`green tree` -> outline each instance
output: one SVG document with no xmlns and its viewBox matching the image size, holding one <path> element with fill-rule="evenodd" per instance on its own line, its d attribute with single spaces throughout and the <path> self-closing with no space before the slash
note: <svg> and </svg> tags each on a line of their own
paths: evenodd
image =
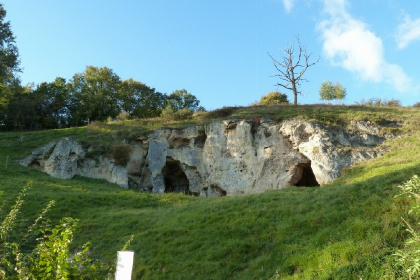
<svg viewBox="0 0 420 280">
<path fill-rule="evenodd" d="M 160 115 L 166 101 L 166 95 L 156 92 L 154 88 L 151 88 L 144 84 L 134 80 L 130 78 L 130 79 L 125 80 L 121 83 L 120 87 L 121 109 L 129 114 L 130 117 L 146 118 L 147 117 L 156 117 Z"/>
<path fill-rule="evenodd" d="M 167 100 L 167 108 L 171 108 L 172 109 L 176 112 L 181 109 L 188 109 L 194 112 L 195 111 L 199 108 L 199 105 L 200 101 L 193 94 L 189 93 L 184 89 L 180 89 L 182 90 L 176 90 L 171 93 L 168 97 Z"/>
<path fill-rule="evenodd" d="M 58 77 L 52 82 L 48 83 L 44 82 L 37 86 L 37 88 L 33 91 L 33 95 L 36 100 L 36 113 L 39 119 L 39 124 L 41 128 L 48 129 L 53 129 L 62 127 L 66 127 L 68 124 L 68 109 L 70 96 L 68 84 L 67 84 L 65 78 Z"/>
<path fill-rule="evenodd" d="M 328 101 L 333 100 L 341 100 L 345 98 L 346 96 L 346 90 L 338 81 L 334 86 L 330 81 L 326 81 L 321 84 L 321 89 L 320 87 L 319 93 L 321 100 L 324 100 Z"/>
<path fill-rule="evenodd" d="M 20 71 L 19 66 L 19 56 L 17 47 L 15 43 L 15 38 L 11 30 L 10 22 L 5 22 L 6 12 L 1 3 L 0 6 L 0 86 L 2 87 L 6 86 L 11 83 L 13 83 L 16 77 L 16 73 Z"/>
<path fill-rule="evenodd" d="M 69 107 L 71 119 L 71 125 L 82 125 L 86 124 L 90 121 L 104 121 L 109 117 L 116 118 L 120 111 L 120 104 L 119 94 L 120 80 L 119 76 L 110 69 L 106 67 L 99 68 L 89 65 L 83 73 L 75 74 L 69 84 L 71 102 Z"/>
<path fill-rule="evenodd" d="M 15 42 L 15 38 L 11 30 L 11 26 L 9 21 L 5 22 L 6 12 L 2 4 L 0 4 L 0 128 L 9 128 L 13 123 L 12 117 L 10 115 L 10 111 L 8 107 L 10 101 L 15 93 L 21 91 L 20 85 L 20 81 L 17 74 L 20 70 L 19 65 L 19 56 L 17 47 Z"/>
<path fill-rule="evenodd" d="M 297 95 L 302 93 L 299 89 L 302 81 L 307 81 L 303 76 L 308 68 L 316 64 L 319 60 L 314 62 L 310 62 L 311 54 L 308 54 L 305 47 L 301 45 L 299 38 L 297 38 L 297 51 L 294 45 L 289 46 L 285 51 L 285 55 L 281 61 L 276 60 L 269 54 L 268 54 L 272 60 L 275 67 L 278 72 L 278 74 L 273 75 L 281 80 L 277 85 L 292 91 L 294 99 L 292 104 L 297 105 Z"/>
<path fill-rule="evenodd" d="M 255 104 L 259 105 L 273 105 L 280 104 L 289 103 L 287 96 L 287 95 L 282 93 L 278 91 L 272 91 L 274 92 L 269 92 L 267 95 L 263 95 L 260 100 L 260 101 Z"/>
</svg>

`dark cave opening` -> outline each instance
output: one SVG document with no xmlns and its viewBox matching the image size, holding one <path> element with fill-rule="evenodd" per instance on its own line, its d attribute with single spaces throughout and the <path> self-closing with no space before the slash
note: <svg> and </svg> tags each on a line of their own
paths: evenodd
<svg viewBox="0 0 420 280">
<path fill-rule="evenodd" d="M 311 163 L 310 161 L 306 163 L 299 163 L 296 168 L 295 174 L 297 179 L 298 179 L 297 182 L 292 185 L 296 186 L 304 186 L 308 187 L 319 186 L 319 183 L 318 183 L 311 167 Z"/>
<path fill-rule="evenodd" d="M 162 174 L 164 178 L 165 186 L 165 193 L 169 193 L 171 192 L 176 193 L 193 194 L 189 190 L 189 181 L 186 175 L 181 166 L 181 163 L 171 157 L 166 157 L 166 164 L 162 170 Z"/>
</svg>

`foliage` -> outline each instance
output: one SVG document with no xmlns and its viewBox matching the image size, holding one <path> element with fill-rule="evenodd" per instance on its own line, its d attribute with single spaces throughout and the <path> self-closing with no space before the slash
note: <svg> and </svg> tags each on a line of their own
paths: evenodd
<svg viewBox="0 0 420 280">
<path fill-rule="evenodd" d="M 410 224 L 403 219 L 410 237 L 405 241 L 403 250 L 398 250 L 395 254 L 397 260 L 397 264 L 402 268 L 402 273 L 404 277 L 408 277 L 407 279 L 420 279 L 420 234 L 419 230 L 414 229 Z M 414 204 L 410 209 L 409 213 L 414 215 L 418 220 L 420 213 L 420 179 L 416 174 L 410 180 L 399 186 L 401 190 L 400 196 L 407 196 L 413 200 Z"/>
<path fill-rule="evenodd" d="M 321 100 L 328 100 L 326 101 L 335 100 L 343 100 L 346 96 L 346 89 L 342 87 L 342 86 L 338 81 L 334 86 L 330 81 L 326 81 L 321 84 L 321 89 L 320 87 L 319 93 Z"/>
<path fill-rule="evenodd" d="M 191 109 L 185 108 L 180 109 L 176 111 L 171 107 L 168 107 L 162 110 L 162 118 L 166 119 L 175 120 L 185 120 L 191 118 L 194 112 Z"/>
<path fill-rule="evenodd" d="M 195 96 L 184 89 L 180 89 L 182 90 L 177 90 L 173 91 L 169 96 L 168 95 L 166 108 L 170 108 L 175 112 L 179 111 L 181 109 L 188 109 L 193 112 L 197 110 L 199 106 L 200 101 Z"/>
<path fill-rule="evenodd" d="M 16 237 L 20 233 L 14 233 L 18 215 L 24 202 L 23 198 L 31 186 L 29 183 L 25 188 L 22 189 L 10 211 L 3 220 L 0 227 L 0 278 L 5 279 L 100 279 L 110 278 L 113 268 L 102 261 L 92 258 L 90 251 L 90 243 L 86 243 L 80 251 L 74 254 L 70 253 L 70 244 L 73 239 L 73 233 L 76 227 L 78 220 L 71 218 L 63 218 L 58 225 L 52 228 L 46 224 L 40 228 L 41 237 L 36 238 L 32 243 L 37 242 L 37 246 L 30 251 L 26 251 L 22 248 L 27 248 L 28 238 L 31 234 L 39 225 L 41 220 L 45 219 L 45 215 L 50 211 L 54 201 L 50 201 L 47 206 L 28 229 L 24 236 Z"/>
<path fill-rule="evenodd" d="M 70 92 L 71 96 L 70 107 L 70 114 L 72 118 L 72 125 L 81 125 L 89 123 L 91 121 L 104 121 L 109 117 L 116 118 L 119 112 L 118 99 L 119 101 L 118 93 L 120 78 L 110 69 L 106 67 L 99 68 L 92 66 L 88 66 L 83 73 L 79 73 L 74 75 L 70 83 Z"/>
<path fill-rule="evenodd" d="M 15 92 L 21 92 L 22 90 L 19 78 L 16 73 L 20 72 L 19 63 L 19 56 L 18 49 L 15 42 L 15 38 L 12 32 L 10 22 L 6 21 L 6 11 L 0 2 L 0 128 L 10 126 L 12 121 L 10 118 L 11 111 L 9 107 L 11 99 L 13 99 Z"/>
<path fill-rule="evenodd" d="M 49 83 L 45 82 L 41 83 L 31 94 L 33 99 L 33 103 L 35 108 L 35 114 L 38 118 L 37 121 L 40 127 L 46 129 L 54 129 L 67 126 L 69 110 L 69 97 L 70 99 L 69 87 L 64 78 L 57 77 L 54 82 Z"/>
<path fill-rule="evenodd" d="M 16 78 L 16 73 L 20 71 L 19 66 L 19 56 L 17 47 L 15 43 L 15 38 L 11 30 L 10 22 L 5 22 L 6 15 L 6 11 L 3 6 L 3 4 L 0 4 L 0 93 L 4 91 L 2 90 L 10 84 L 10 83 L 14 83 Z M 4 100 L 1 100 L 5 96 L 0 96 L 0 106 Z"/>
<path fill-rule="evenodd" d="M 266 95 L 263 95 L 260 99 L 260 101 L 255 104 L 257 105 L 275 105 L 289 103 L 287 96 L 287 95 L 282 93 L 278 91 L 272 91 L 274 92 L 270 92 Z"/>
<path fill-rule="evenodd" d="M 120 145 L 114 145 L 111 149 L 111 155 L 114 160 L 116 165 L 121 166 L 126 166 L 130 159 L 131 153 L 132 150 L 130 145 L 122 144 L 118 144 Z"/>
<path fill-rule="evenodd" d="M 136 117 L 138 118 L 155 117 L 159 116 L 166 102 L 167 96 L 161 93 L 156 92 L 154 88 L 151 88 L 144 84 L 136 81 L 130 78 L 131 79 L 125 80 L 121 83 L 120 88 L 121 108 L 128 113 L 131 118 Z"/>
</svg>

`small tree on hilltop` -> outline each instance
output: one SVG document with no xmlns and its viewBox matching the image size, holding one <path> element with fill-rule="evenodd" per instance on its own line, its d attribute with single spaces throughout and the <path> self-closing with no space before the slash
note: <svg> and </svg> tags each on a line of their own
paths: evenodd
<svg viewBox="0 0 420 280">
<path fill-rule="evenodd" d="M 289 103 L 287 96 L 287 95 L 282 93 L 278 91 L 272 91 L 274 92 L 270 92 L 266 95 L 263 95 L 260 100 L 260 101 L 255 104 L 259 105 L 273 105 Z"/>
<path fill-rule="evenodd" d="M 321 84 L 321 89 L 320 87 L 319 93 L 321 100 L 327 100 L 325 101 L 336 100 L 341 100 L 345 98 L 346 96 L 346 90 L 338 81 L 334 86 L 330 81 L 326 81 Z"/>
</svg>

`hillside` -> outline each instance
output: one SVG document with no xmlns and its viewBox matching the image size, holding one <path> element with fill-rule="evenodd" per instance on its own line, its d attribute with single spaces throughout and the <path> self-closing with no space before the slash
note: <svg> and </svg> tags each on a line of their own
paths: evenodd
<svg viewBox="0 0 420 280">
<path fill-rule="evenodd" d="M 197 115 L 189 121 L 172 121 L 161 119 L 153 119 L 108 123 L 94 123 L 87 127 L 31 132 L 0 132 L 0 186 L 5 202 L 2 213 L 7 211 L 19 192 L 29 180 L 33 185 L 26 197 L 18 228 L 26 228 L 52 198 L 57 203 L 47 216 L 53 224 L 66 215 L 80 220 L 74 241 L 75 248 L 88 241 L 92 242 L 95 252 L 102 258 L 113 260 L 117 252 L 133 233 L 134 239 L 129 249 L 135 250 L 135 279 L 369 279 L 398 279 L 400 271 L 391 255 L 402 246 L 407 235 L 401 217 L 415 224 L 408 216 L 409 201 L 401 197 L 393 198 L 398 192 L 398 186 L 420 172 L 420 148 L 417 144 L 419 140 L 420 110 L 413 108 L 383 108 L 347 106 L 273 106 L 269 107 L 227 108 Z M 368 120 L 377 124 L 398 123 L 399 127 L 390 127 L 386 132 L 400 136 L 384 143 L 390 150 L 382 157 L 360 163 L 349 169 L 337 180 L 321 187 L 307 188 L 293 187 L 261 194 L 232 197 L 207 198 L 173 194 L 153 194 L 124 189 L 103 181 L 77 177 L 71 180 L 54 179 L 43 173 L 23 167 L 14 162 L 27 156 L 34 149 L 60 137 L 70 137 L 91 144 L 102 145 L 105 154 L 115 144 L 126 138 L 142 136 L 160 127 L 182 127 L 227 118 L 268 118 L 279 121 L 297 116 L 304 119 L 319 121 L 330 126 L 345 126 L 352 120 Z"/>
</svg>

